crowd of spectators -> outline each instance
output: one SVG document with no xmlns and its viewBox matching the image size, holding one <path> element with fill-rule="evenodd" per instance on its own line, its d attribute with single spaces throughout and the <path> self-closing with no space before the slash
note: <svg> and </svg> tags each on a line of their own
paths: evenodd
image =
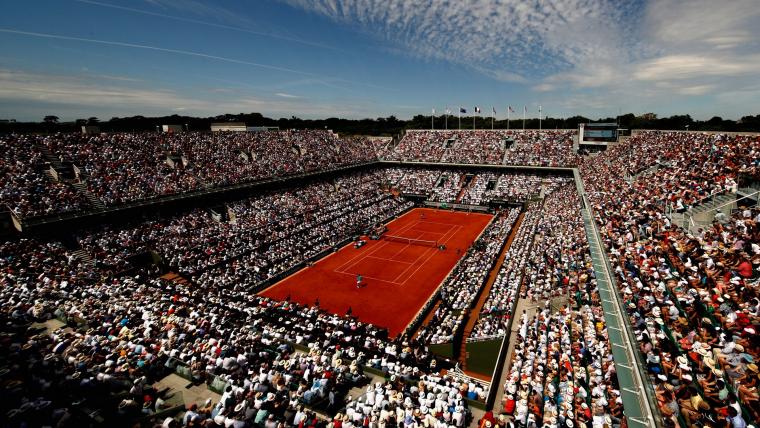
<svg viewBox="0 0 760 428">
<path fill-rule="evenodd" d="M 509 256 L 514 256 L 502 268 L 470 337 L 477 340 L 506 334 L 517 297 L 539 306 L 533 316 L 524 309 L 512 328 L 517 331 L 514 350 L 506 366 L 508 370 L 504 386 L 503 412 L 524 426 L 561 427 L 574 426 L 620 426 L 623 417 L 620 391 L 610 350 L 596 283 L 580 214 L 580 200 L 573 184 L 560 187 L 545 198 L 544 202 L 530 208 L 526 214 Z M 551 303 L 555 297 L 566 301 L 560 308 L 553 307 Z"/>
<path fill-rule="evenodd" d="M 456 202 L 465 185 L 466 177 L 464 172 L 456 170 L 449 170 L 443 172 L 429 195 L 429 200 L 439 202 L 445 202 L 449 203 Z"/>
<path fill-rule="evenodd" d="M 603 319 L 600 306 L 585 304 L 579 307 L 565 306 L 556 311 L 551 310 L 548 300 L 543 308 L 530 318 L 525 312 L 516 321 L 518 334 L 504 387 L 503 411 L 523 426 L 562 427 L 587 427 L 620 426 L 623 418 L 622 401 L 611 352 L 604 336 Z"/>
<path fill-rule="evenodd" d="M 192 166 L 185 166 L 180 162 L 172 168 L 167 162 L 167 153 L 161 150 L 158 141 L 160 134 L 150 133 L 115 133 L 94 135 L 82 134 L 58 134 L 38 137 L 36 144 L 44 145 L 53 153 L 58 155 L 61 160 L 70 161 L 80 169 L 88 191 L 108 206 L 160 196 L 191 191 L 200 188 L 200 183 L 192 171 Z"/>
<path fill-rule="evenodd" d="M 478 205 L 486 205 L 493 200 L 510 201 L 524 201 L 539 195 L 543 187 L 545 195 L 551 193 L 558 187 L 571 181 L 571 178 L 551 175 L 541 175 L 525 173 L 509 172 L 498 173 L 485 171 L 471 172 L 456 169 L 452 170 L 444 170 L 428 168 L 395 167 L 385 169 L 385 182 L 389 188 L 397 189 L 400 193 L 419 194 L 425 195 L 432 201 Z"/>
<path fill-rule="evenodd" d="M 542 191 L 547 195 L 564 183 L 567 183 L 571 179 L 554 176 L 544 176 L 521 173 L 480 173 L 475 175 L 460 199 L 461 203 L 480 205 L 493 201 L 516 201 L 523 202 L 533 197 L 539 196 Z"/>
<path fill-rule="evenodd" d="M 686 208 L 699 203 L 701 198 L 745 177 L 757 181 L 760 137 L 716 135 L 672 132 L 646 132 L 632 138 L 625 143 L 582 164 L 582 175 L 602 233 L 631 324 L 634 330 L 666 426 L 723 426 L 742 427 L 759 420 L 757 363 L 760 353 L 757 331 L 760 326 L 760 292 L 758 288 L 758 266 L 760 262 L 760 216 L 756 209 L 740 207 L 730 216 L 717 217 L 712 224 L 697 230 L 685 230 L 674 226 L 663 209 L 670 202 Z M 622 155 L 629 161 L 617 162 Z M 641 146 L 641 156 L 635 156 Z"/>
<path fill-rule="evenodd" d="M 491 199 L 486 197 L 487 194 L 492 195 L 501 175 L 495 173 L 487 172 L 483 172 L 471 177 L 469 182 L 464 188 L 458 200 L 461 204 L 480 205 Z"/>
<path fill-rule="evenodd" d="M 434 186 L 438 184 L 442 171 L 435 169 L 424 168 L 422 169 L 402 169 L 403 174 L 398 178 L 393 187 L 397 189 L 402 193 L 429 195 L 433 190 Z M 394 174 L 388 177 L 393 177 L 398 173 L 398 169 L 394 169 Z"/>
<path fill-rule="evenodd" d="M 579 158 L 573 151 L 573 136 L 576 131 L 533 131 L 518 132 L 513 134 L 514 143 L 508 148 L 504 158 L 504 164 L 511 165 L 523 165 L 557 167 L 569 167 L 577 165 Z"/>
<path fill-rule="evenodd" d="M 227 186 L 278 177 L 317 171 L 376 160 L 375 148 L 380 143 L 365 137 L 340 137 L 328 130 L 289 130 L 285 131 L 250 132 L 116 133 L 100 134 L 8 135 L 2 137 L 3 156 L 0 160 L 3 176 L 1 201 L 21 216 L 28 217 L 87 209 L 86 197 L 68 183 L 55 182 L 44 174 L 45 163 L 40 148 L 50 151 L 57 161 L 70 163 L 78 168 L 79 175 L 69 179 L 75 182 L 81 181 L 88 192 L 106 206 L 114 206 L 137 201 L 196 191 L 213 186 Z"/>
<path fill-rule="evenodd" d="M 204 182 L 219 186 L 242 183 L 273 177 L 289 175 L 333 168 L 338 166 L 366 162 L 376 159 L 373 143 L 365 137 L 340 138 L 333 132 L 326 130 L 284 130 L 286 131 L 193 133 L 163 134 L 159 137 L 159 145 L 168 152 L 183 154 L 197 169 L 199 175 Z"/>
<path fill-rule="evenodd" d="M 6 135 L 0 137 L 0 204 L 11 209 L 18 217 L 32 217 L 66 213 L 81 210 L 88 207 L 87 200 L 69 185 L 53 179 L 44 172 L 51 167 L 37 146 L 33 137 L 26 135 Z"/>
<path fill-rule="evenodd" d="M 1 327 L 5 344 L 0 352 L 10 371 L 3 372 L 5 392 L 2 409 L 10 427 L 26 424 L 68 426 L 91 425 L 97 419 L 119 424 L 156 416 L 167 426 L 325 426 L 328 422 L 317 418 L 310 408 L 318 408 L 331 415 L 345 407 L 344 414 L 335 415 L 333 423 L 361 426 L 367 421 L 395 425 L 436 421 L 447 426 L 464 426 L 469 420 L 466 398 L 483 399 L 483 388 L 439 373 L 438 367 L 445 368 L 421 342 L 389 338 L 385 330 L 311 307 L 267 299 L 234 284 L 177 283 L 142 275 L 115 276 L 85 265 L 60 243 L 22 239 L 1 242 L 0 275 Z M 157 380 L 172 372 L 183 372 L 194 382 L 225 386 L 219 402 L 208 401 L 181 410 L 181 422 L 158 413 L 168 409 L 168 391 L 154 387 Z M 368 384 L 364 366 L 384 372 L 388 380 L 368 385 L 373 394 L 345 403 L 344 398 L 351 388 Z M 65 320 L 66 326 L 46 333 L 40 324 L 55 318 Z"/>
<path fill-rule="evenodd" d="M 96 260 L 90 267 L 60 241 L 16 237 L 0 241 L 0 289 L 4 401 L 1 409 L 9 426 L 36 425 L 79 426 L 91 424 L 94 417 L 120 422 L 154 416 L 166 409 L 167 394 L 153 385 L 169 372 L 184 372 L 196 383 L 225 384 L 221 401 L 202 403 L 185 411 L 180 426 L 326 426 L 310 409 L 327 409 L 332 426 L 464 426 L 469 419 L 466 398 L 483 399 L 488 392 L 481 387 L 438 372 L 443 363 L 426 346 L 449 342 L 458 332 L 519 215 L 516 209 L 501 212 L 466 253 L 440 290 L 441 305 L 415 338 L 389 338 L 385 330 L 311 307 L 256 296 L 256 286 L 363 230 L 412 206 L 384 189 L 390 186 L 431 195 L 442 184 L 441 194 L 454 192 L 441 181 L 441 169 L 390 169 L 356 173 L 266 193 L 231 205 L 221 221 L 204 209 L 130 226 L 79 231 L 77 243 Z M 743 426 L 759 420 L 760 296 L 760 210 L 744 206 L 698 230 L 685 230 L 672 225 L 665 208 L 688 209 L 715 192 L 734 192 L 741 181 L 760 178 L 760 137 L 670 132 L 644 132 L 604 152 L 580 161 L 581 174 L 664 422 L 665 426 Z M 527 426 L 618 426 L 624 423 L 620 392 L 574 185 L 551 178 L 544 203 L 533 203 L 528 209 L 471 336 L 476 339 L 505 335 L 511 317 L 518 336 L 507 370 L 500 412 Z M 62 160 L 80 162 L 92 192 L 112 204 L 195 188 L 216 173 L 200 177 L 192 165 L 194 156 L 216 163 L 201 150 L 180 154 L 157 137 L 141 149 L 131 133 L 110 136 L 18 137 L 3 140 L 3 198 L 27 216 L 78 208 L 75 196 L 57 188 L 42 172 L 41 146 L 66 152 Z M 447 173 L 457 181 L 456 199 L 484 202 L 504 178 L 503 189 L 523 186 L 534 192 L 532 176 L 474 175 L 463 188 L 460 173 Z M 553 144 L 566 138 L 558 131 L 552 136 L 535 135 L 523 150 L 517 140 L 510 149 L 521 162 L 578 162 Z M 130 270 L 133 257 L 150 250 L 160 254 L 167 266 L 191 279 L 186 283 L 164 281 L 151 270 Z M 323 148 L 331 137 L 315 132 L 287 138 L 294 156 Z M 316 157 L 279 170 L 278 175 L 322 167 Z M 511 314 L 517 298 L 539 305 L 535 313 Z M 148 191 L 113 184 L 137 175 Z M 384 372 L 386 380 L 369 384 L 365 366 Z M 39 323 L 55 318 L 65 320 L 66 327 L 47 331 Z M 367 390 L 358 400 L 343 401 L 349 389 L 359 386 Z M 454 159 L 455 139 L 439 155 Z M 166 160 L 176 155 L 183 167 L 173 168 Z M 28 189 L 42 192 L 46 197 L 32 200 Z M 327 162 L 335 159 L 335 151 L 317 156 Z M 364 151 L 346 157 L 360 163 Z M 548 303 L 558 298 L 565 300 L 558 308 Z M 416 145 L 425 154 L 430 141 Z M 243 151 L 228 154 L 244 161 Z"/>
<path fill-rule="evenodd" d="M 321 180 L 303 186 L 269 191 L 261 195 L 230 204 L 228 220 L 217 221 L 207 209 L 197 209 L 171 218 L 145 222 L 117 230 L 110 228 L 84 232 L 79 237 L 79 244 L 92 254 L 98 266 L 116 272 L 129 268 L 130 258 L 147 251 L 154 251 L 160 255 L 167 268 L 201 282 L 237 282 L 240 287 L 258 284 L 304 261 L 327 248 L 407 209 L 411 205 L 380 189 L 383 178 L 381 170 L 340 176 L 333 180 Z"/>
<path fill-rule="evenodd" d="M 366 138 L 373 148 L 375 154 L 378 158 L 382 158 L 388 153 L 392 150 L 392 137 L 344 137 L 347 138 Z"/>
<path fill-rule="evenodd" d="M 407 377 L 408 382 L 388 381 L 368 385 L 365 394 L 347 404 L 345 415 L 339 413 L 334 420 L 344 423 L 348 422 L 356 426 L 430 426 L 463 427 L 469 423 L 470 417 L 465 397 L 482 395 L 482 391 L 476 392 L 476 388 L 468 389 L 467 385 L 452 378 L 438 374 Z"/>
<path fill-rule="evenodd" d="M 506 241 L 519 214 L 520 209 L 514 208 L 499 213 L 486 228 L 478 239 L 465 254 L 441 287 L 439 294 L 440 301 L 431 320 L 421 328 L 417 335 L 417 339 L 431 344 L 450 343 L 458 332 L 464 327 L 463 321 L 467 319 L 468 313 L 478 296 Z"/>
<path fill-rule="evenodd" d="M 457 163 L 470 164 L 496 164 L 565 167 L 575 166 L 580 158 L 573 152 L 573 131 L 546 130 L 542 131 L 531 130 L 525 131 L 485 130 L 452 131 L 444 130 L 409 130 L 390 153 L 382 155 L 383 159 L 400 161 Z"/>
<path fill-rule="evenodd" d="M 60 160 L 75 165 L 80 173 L 74 180 L 81 181 L 88 192 L 106 206 L 116 206 L 137 201 L 196 191 L 215 186 L 228 186 L 271 178 L 322 170 L 376 160 L 378 155 L 391 159 L 438 162 L 566 166 L 574 164 L 575 158 L 570 152 L 572 144 L 569 133 L 556 131 L 408 131 L 394 149 L 389 138 L 341 137 L 328 130 L 287 130 L 260 132 L 215 132 L 74 134 L 34 135 L 12 135 L 4 137 L 5 153 L 3 161 L 4 178 L 2 200 L 18 214 L 27 217 L 87 209 L 86 198 L 68 183 L 55 183 L 43 173 L 39 148 L 44 147 Z M 44 195 L 33 199 L 32 194 Z M 406 182 L 407 187 L 417 187 Z"/>
<path fill-rule="evenodd" d="M 474 340 L 503 337 L 507 332 L 508 321 L 513 317 L 512 313 L 516 299 L 519 298 L 524 276 L 526 263 L 530 253 L 537 225 L 541 214 L 540 205 L 532 204 L 527 210 L 511 243 L 502 265 L 493 284 L 473 329 L 470 334 L 469 339 Z"/>
<path fill-rule="evenodd" d="M 407 130 L 401 139 L 391 152 L 386 154 L 382 159 L 401 161 L 432 162 L 439 162 L 445 151 L 456 142 L 456 131 L 443 131 Z"/>
<path fill-rule="evenodd" d="M 451 147 L 447 148 L 442 157 L 440 162 L 459 163 L 484 164 L 502 164 L 508 137 L 506 133 L 494 131 L 479 130 L 468 132 L 459 132 L 454 136 L 455 142 Z"/>
</svg>

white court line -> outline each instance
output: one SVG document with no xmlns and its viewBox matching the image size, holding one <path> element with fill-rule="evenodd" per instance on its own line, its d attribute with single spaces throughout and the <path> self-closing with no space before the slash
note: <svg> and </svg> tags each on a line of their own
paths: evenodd
<svg viewBox="0 0 760 428">
<path fill-rule="evenodd" d="M 369 257 L 374 257 L 374 256 L 371 255 L 375 252 L 373 252 L 354 262 L 344 269 L 340 269 L 343 271 L 347 271 L 355 266 L 362 261 L 368 258 Z M 380 259 L 387 260 L 395 262 L 392 258 L 403 252 L 405 250 L 411 245 L 411 243 L 407 243 L 407 244 L 389 258 L 382 258 L 376 257 Z M 419 239 L 417 238 L 409 238 L 412 239 Z M 340 267 L 343 268 L 343 266 Z"/>
<path fill-rule="evenodd" d="M 434 251 L 429 258 L 423 263 L 420 264 L 415 270 L 411 272 L 408 276 L 401 284 L 405 284 L 420 268 L 432 258 L 432 254 L 436 254 L 435 253 Z M 448 241 L 456 235 L 456 232 L 453 234 L 443 242 L 444 244 L 448 243 Z M 463 227 L 461 226 L 454 226 L 459 228 L 460 229 Z M 397 277 L 393 280 L 398 279 Z"/>
<path fill-rule="evenodd" d="M 364 258 L 370 258 L 380 260 L 391 261 L 389 262 L 408 264 L 414 264 L 411 262 L 409 262 L 391 259 L 387 258 L 372 256 L 368 256 Z"/>
<path fill-rule="evenodd" d="M 362 276 L 363 278 L 384 282 L 391 284 L 398 285 L 403 285 L 403 283 L 400 283 L 386 280 L 369 276 L 363 275 Z M 355 276 L 356 274 L 340 271 L 334 271 L 337 273 L 351 276 Z"/>
<path fill-rule="evenodd" d="M 413 231 L 431 234 L 440 234 L 442 239 L 447 235 L 453 231 L 454 233 L 441 242 L 445 244 L 449 242 L 463 226 L 462 225 L 422 220 L 418 220 L 396 231 L 392 231 L 395 233 L 410 231 L 421 223 L 428 223 L 449 226 L 449 230 L 443 233 L 417 230 Z M 349 260 L 345 263 L 333 271 L 337 273 L 354 276 L 356 274 L 345 271 L 351 268 L 366 258 L 372 257 L 372 258 L 390 260 L 384 258 L 373 256 L 374 253 L 387 246 L 390 241 L 386 241 L 372 249 L 370 253 L 361 253 Z M 389 261 L 399 263 L 408 263 L 411 265 L 406 269 L 392 281 L 369 277 L 364 275 L 361 275 L 366 278 L 397 285 L 403 285 L 426 263 L 430 260 L 435 253 L 437 249 L 433 250 L 424 262 L 419 265 L 403 282 L 395 282 L 402 275 L 407 271 L 431 249 L 429 249 L 424 252 L 412 263 L 394 260 Z M 413 214 L 416 211 L 410 211 L 395 220 L 397 220 Z M 411 244 L 407 244 L 402 250 L 394 254 L 393 258 L 406 248 Z M 413 240 L 418 238 L 409 238 Z"/>
<path fill-rule="evenodd" d="M 406 283 L 413 274 L 418 271 L 420 267 L 429 261 L 438 249 L 433 247 L 433 252 L 429 255 L 425 262 L 420 264 L 402 283 Z M 448 242 L 456 233 L 457 227 L 461 228 L 463 226 L 456 226 L 449 228 L 451 229 L 442 236 L 445 237 L 449 233 L 453 231 L 452 235 L 443 242 L 444 244 Z M 409 267 L 400 273 L 393 281 L 396 281 L 413 266 L 409 266 Z M 413 263 L 416 263 L 422 257 L 426 254 L 423 252 L 421 256 Z"/>
<path fill-rule="evenodd" d="M 353 266 L 355 263 L 352 264 L 350 263 L 355 261 L 355 259 L 357 264 L 361 259 L 363 255 L 365 257 L 371 255 L 375 253 L 386 246 L 390 241 L 384 241 L 380 243 L 369 252 L 368 253 L 360 252 L 355 256 L 348 260 L 343 264 L 339 266 L 334 270 L 337 272 L 343 271 L 345 266 L 351 264 L 349 267 Z M 406 231 L 416 225 L 416 223 L 412 223 L 398 230 L 400 231 Z M 350 243 L 346 245 L 351 245 Z"/>
<path fill-rule="evenodd" d="M 397 252 L 388 258 L 391 260 L 395 257 L 400 254 L 405 250 L 411 245 L 411 241 L 410 243 L 407 243 L 406 246 L 401 249 Z M 414 238 L 413 238 L 406 236 L 402 236 L 405 238 L 412 240 L 412 239 L 416 240 L 420 240 L 419 237 L 419 235 L 418 235 Z"/>
<path fill-rule="evenodd" d="M 391 258 L 379 258 L 377 259 L 385 260 L 397 263 L 404 263 L 409 265 L 401 274 L 405 272 L 409 269 L 424 256 L 429 250 L 429 249 L 420 254 L 415 261 L 410 263 L 396 260 L 392 259 L 399 255 L 412 244 L 408 243 L 397 252 L 391 256 Z M 335 272 L 344 273 L 349 273 L 347 271 L 355 266 L 362 261 L 370 257 L 375 257 L 370 255 L 366 255 L 366 256 L 358 260 L 346 268 Z M 398 276 L 392 281 L 385 281 L 400 285 L 401 284 L 395 281 L 398 277 Z M 411 239 L 420 239 L 418 234 L 416 238 L 405 237 Z M 421 235 L 427 232 L 419 232 Z M 413 227 L 417 225 L 415 222 L 412 226 Z"/>
<path fill-rule="evenodd" d="M 421 223 L 436 224 L 450 226 L 459 226 L 458 224 L 454 223 L 455 224 L 440 222 L 429 221 L 423 220 L 421 220 L 417 223 Z"/>
</svg>

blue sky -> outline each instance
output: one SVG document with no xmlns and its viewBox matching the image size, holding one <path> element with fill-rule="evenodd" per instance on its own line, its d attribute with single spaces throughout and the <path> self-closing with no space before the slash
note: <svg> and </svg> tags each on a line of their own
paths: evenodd
<svg viewBox="0 0 760 428">
<path fill-rule="evenodd" d="M 0 117 L 30 121 L 52 113 L 66 120 L 94 116 L 105 119 L 115 116 L 183 114 L 204 116 L 256 111 L 271 117 L 358 118 L 394 115 L 403 118 L 451 108 L 480 106 L 487 113 L 494 105 L 502 118 L 509 104 L 518 112 L 527 104 L 530 116 L 536 116 L 539 103 L 550 117 L 564 117 L 580 114 L 592 117 L 615 116 L 618 112 L 688 114 L 701 119 L 717 115 L 735 119 L 747 114 L 760 114 L 760 9 L 756 0 L 708 1 L 665 0 L 620 2 L 604 0 L 530 1 L 506 0 L 264 0 L 235 1 L 175 0 L 29 0 L 5 2 L 0 20 Z"/>
</svg>

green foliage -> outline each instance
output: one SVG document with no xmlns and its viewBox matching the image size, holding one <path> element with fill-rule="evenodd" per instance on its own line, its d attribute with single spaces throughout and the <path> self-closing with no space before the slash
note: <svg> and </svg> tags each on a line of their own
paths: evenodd
<svg viewBox="0 0 760 428">
<path fill-rule="evenodd" d="M 0 123 L 0 133 L 11 132 L 77 132 L 82 124 L 98 124 L 103 132 L 153 131 L 159 126 L 165 124 L 187 125 L 188 130 L 209 130 L 212 122 L 243 122 L 250 126 L 278 126 L 282 129 L 329 129 L 344 135 L 362 135 L 393 136 L 406 129 L 429 129 L 431 125 L 431 115 L 417 115 L 408 120 L 402 120 L 393 116 L 376 118 L 356 119 L 329 118 L 325 119 L 303 119 L 295 117 L 275 119 L 266 117 L 259 113 L 237 113 L 204 118 L 175 115 L 160 117 L 146 117 L 141 115 L 130 117 L 114 117 L 107 121 L 100 121 L 95 117 L 62 123 L 56 115 L 45 116 L 42 122 L 26 122 Z M 705 121 L 694 120 L 690 115 L 678 115 L 662 118 L 653 113 L 647 113 L 637 116 L 631 112 L 617 117 L 592 119 L 582 116 L 576 116 L 565 118 L 544 118 L 540 125 L 544 129 L 576 129 L 579 123 L 598 121 L 618 122 L 623 129 L 638 129 L 735 131 L 756 132 L 760 131 L 760 116 L 745 116 L 737 121 L 724 119 L 717 116 Z M 443 129 L 445 125 L 450 129 L 456 129 L 461 125 L 461 129 L 473 129 L 473 116 L 468 116 L 459 118 L 455 115 L 444 116 L 440 115 L 433 118 L 435 129 Z M 491 129 L 491 116 L 475 116 L 474 124 L 477 129 Z M 511 119 L 509 125 L 510 129 L 523 129 L 523 119 L 516 113 Z M 525 128 L 530 129 L 539 129 L 539 122 L 537 117 L 525 120 Z M 498 118 L 492 123 L 495 129 L 507 129 L 507 122 L 505 118 Z"/>
</svg>

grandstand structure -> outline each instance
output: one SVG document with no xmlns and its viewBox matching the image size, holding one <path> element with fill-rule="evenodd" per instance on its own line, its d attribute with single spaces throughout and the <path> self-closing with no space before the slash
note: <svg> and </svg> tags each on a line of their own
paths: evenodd
<svg viewBox="0 0 760 428">
<path fill-rule="evenodd" d="M 326 130 L 239 132 L 228 124 L 211 132 L 25 135 L 0 135 L 2 176 L 0 201 L 5 208 L 0 277 L 6 345 L 1 355 L 8 421 L 43 425 L 61 417 L 53 410 L 68 407 L 69 417 L 85 426 L 129 420 L 146 426 L 176 417 L 241 420 L 270 417 L 291 425 L 296 417 L 359 424 L 374 417 L 431 425 L 463 427 L 489 417 L 535 426 L 630 426 L 637 427 L 704 426 L 734 413 L 748 423 L 760 422 L 757 403 L 760 313 L 760 210 L 760 136 L 711 133 L 641 131 L 597 154 L 578 153 L 577 130 L 409 130 L 393 138 L 343 137 Z M 194 408 L 186 390 L 203 397 Z"/>
</svg>

